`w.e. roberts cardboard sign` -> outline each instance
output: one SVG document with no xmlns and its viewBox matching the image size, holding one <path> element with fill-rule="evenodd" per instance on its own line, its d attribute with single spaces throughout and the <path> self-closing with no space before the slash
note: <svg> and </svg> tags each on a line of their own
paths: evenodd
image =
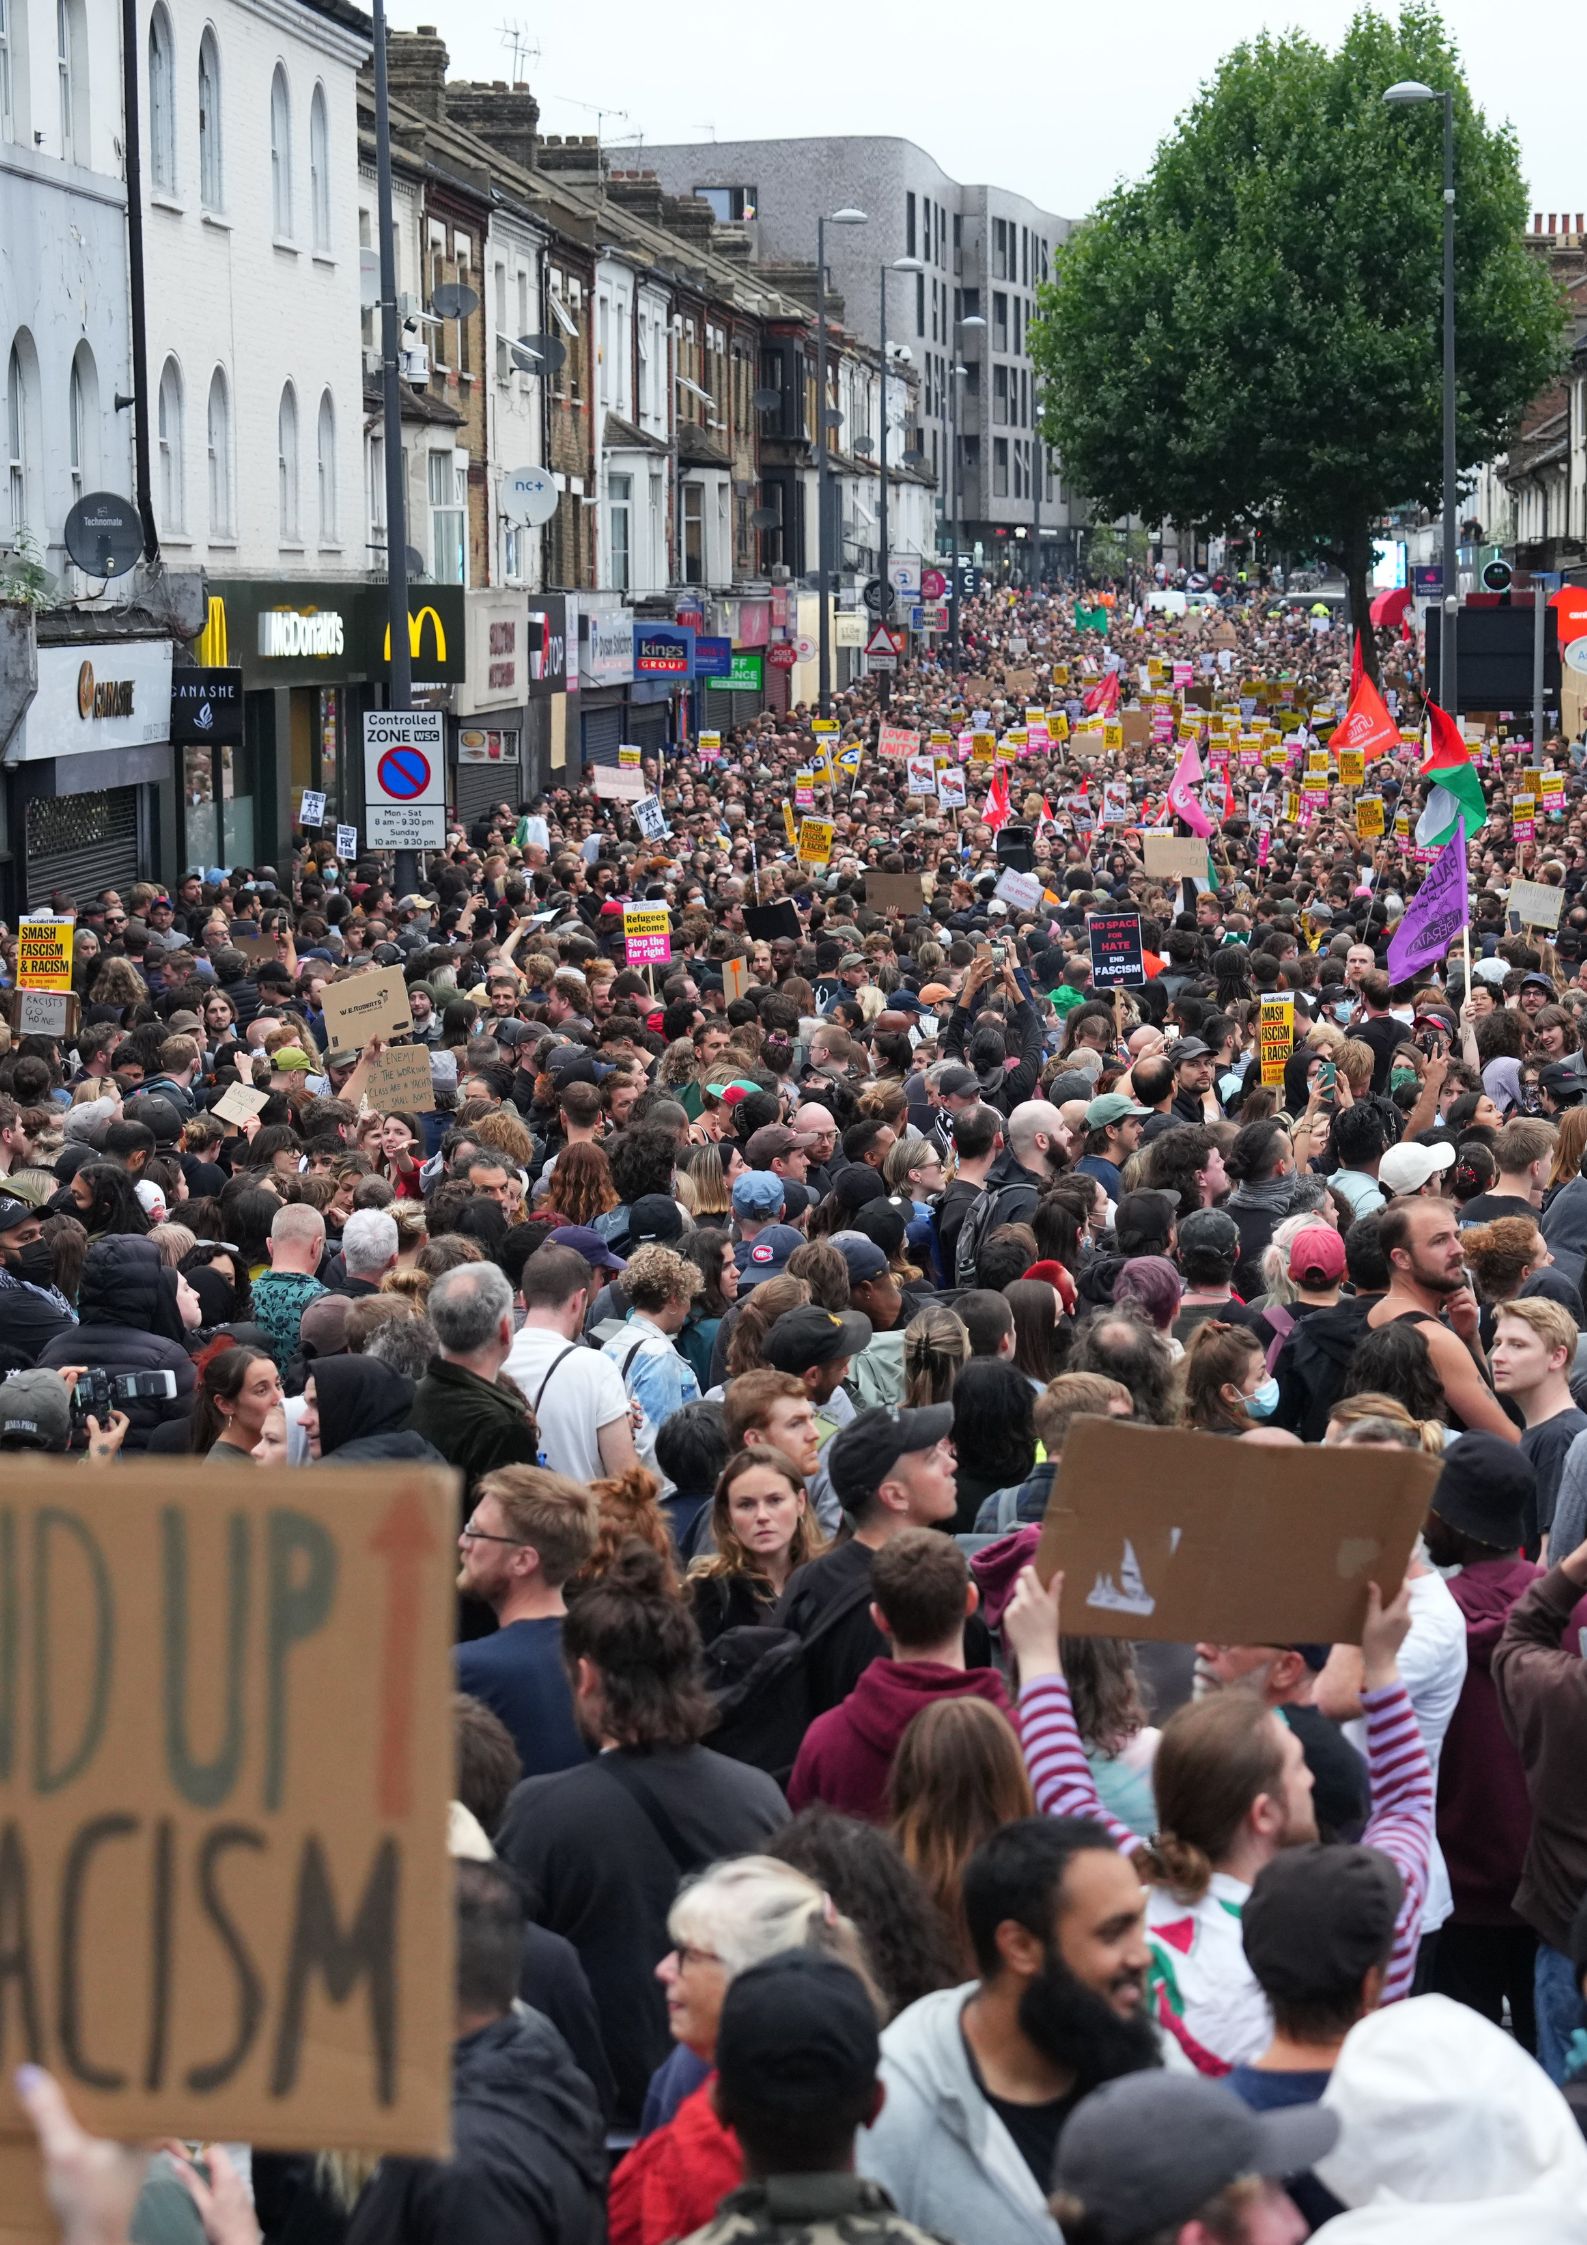
<svg viewBox="0 0 1587 2245">
<path fill-rule="evenodd" d="M 89 2129 L 117 2139 L 239 2140 L 262 2146 L 441 2154 L 448 2145 L 454 1923 L 446 1824 L 454 1777 L 450 1675 L 458 1476 L 437 1468 L 208 1474 L 199 1461 L 118 1461 L 114 1495 L 79 1461 L 11 1458 L 0 1507 L 0 2150 L 13 2177 L 26 2128 L 12 2094 L 14 2067 L 27 2060 L 50 2068 Z"/>
<path fill-rule="evenodd" d="M 1036 1563 L 1043 1582 L 1063 1570 L 1062 1627 L 1066 1633 L 1169 1641 L 1272 1644 L 1358 1642 L 1367 1607 L 1367 1584 L 1376 1580 L 1386 1601 L 1398 1591 L 1440 1470 L 1437 1460 L 1401 1449 L 1276 1446 L 1083 1417 L 1071 1427 L 1044 1518 Z"/>
</svg>

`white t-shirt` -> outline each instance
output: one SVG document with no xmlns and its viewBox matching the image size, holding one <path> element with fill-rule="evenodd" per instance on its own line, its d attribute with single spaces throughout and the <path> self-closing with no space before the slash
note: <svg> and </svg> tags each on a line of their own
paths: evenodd
<svg viewBox="0 0 1587 2245">
<path fill-rule="evenodd" d="M 525 1326 L 516 1335 L 503 1369 L 520 1388 L 537 1420 L 544 1463 L 553 1471 L 584 1483 L 605 1476 L 597 1439 L 599 1428 L 629 1416 L 627 1395 L 616 1365 L 599 1351 L 568 1342 L 561 1334 L 545 1327 Z"/>
<path fill-rule="evenodd" d="M 1465 1619 L 1442 1576 L 1430 1570 L 1412 1577 L 1410 1588 L 1411 1626 L 1398 1654 L 1398 1671 L 1411 1703 L 1431 1766 L 1435 1799 L 1442 1745 L 1467 1674 L 1467 1644 Z M 1435 1835 L 1430 1853 L 1422 1922 L 1423 1935 L 1437 1931 L 1453 1911 L 1453 1896 L 1443 1855 Z M 1366 1725 L 1364 1719 L 1343 1726 L 1359 1753 L 1366 1754 Z"/>
</svg>

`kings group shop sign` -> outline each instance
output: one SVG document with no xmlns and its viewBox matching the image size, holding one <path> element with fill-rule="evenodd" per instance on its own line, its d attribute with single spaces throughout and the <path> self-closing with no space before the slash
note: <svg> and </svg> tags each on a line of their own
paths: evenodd
<svg viewBox="0 0 1587 2245">
<path fill-rule="evenodd" d="M 695 632 L 686 626 L 658 624 L 636 624 L 633 628 L 634 669 L 636 677 L 666 677 L 687 681 L 694 674 Z"/>
</svg>

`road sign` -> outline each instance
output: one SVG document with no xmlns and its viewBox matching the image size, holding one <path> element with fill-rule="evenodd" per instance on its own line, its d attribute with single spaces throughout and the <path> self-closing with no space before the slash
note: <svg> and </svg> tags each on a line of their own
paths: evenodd
<svg viewBox="0 0 1587 2245">
<path fill-rule="evenodd" d="M 420 850 L 445 847 L 444 715 L 438 711 L 369 711 L 364 716 L 366 822 L 366 842 L 372 848 Z"/>
<path fill-rule="evenodd" d="M 896 656 L 898 650 L 896 641 L 885 625 L 879 622 L 873 628 L 865 644 L 865 652 L 868 657 Z"/>
<path fill-rule="evenodd" d="M 902 559 L 896 557 L 889 563 L 888 576 L 889 582 L 894 590 L 911 596 L 918 595 L 920 588 L 921 564 L 917 558 Z"/>
<path fill-rule="evenodd" d="M 922 569 L 920 581 L 920 592 L 923 601 L 934 602 L 942 600 L 947 592 L 947 579 L 940 570 L 930 567 Z"/>
</svg>

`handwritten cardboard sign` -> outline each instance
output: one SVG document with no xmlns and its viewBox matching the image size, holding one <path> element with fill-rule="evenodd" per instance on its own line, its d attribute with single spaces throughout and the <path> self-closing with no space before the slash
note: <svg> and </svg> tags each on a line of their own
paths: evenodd
<svg viewBox="0 0 1587 2245">
<path fill-rule="evenodd" d="M 1147 832 L 1142 837 L 1145 871 L 1152 878 L 1206 878 L 1208 873 L 1208 854 L 1205 840 L 1197 837 L 1182 838 L 1170 832 Z"/>
<path fill-rule="evenodd" d="M 1286 1447 L 1279 1458 L 1270 1447 L 1194 1432 L 1082 1417 L 1071 1429 L 1044 1518 L 1036 1562 L 1043 1581 L 1063 1569 L 1062 1627 L 1066 1633 L 1168 1641 L 1261 1644 L 1359 1642 L 1371 1580 L 1388 1599 L 1397 1592 L 1441 1468 L 1437 1459 L 1402 1449 Z"/>
<path fill-rule="evenodd" d="M 401 1044 L 388 1046 L 371 1061 L 366 1079 L 366 1095 L 371 1106 L 383 1114 L 432 1112 L 436 1105 L 428 1049 L 421 1045 Z"/>
<path fill-rule="evenodd" d="M 330 1047 L 360 1050 L 372 1038 L 406 1035 L 413 1027 L 406 982 L 400 967 L 360 972 L 326 984 L 323 993 L 323 1011 Z"/>
<path fill-rule="evenodd" d="M 867 870 L 865 877 L 865 903 L 880 912 L 898 911 L 908 916 L 920 913 L 924 904 L 924 891 L 921 877 L 918 873 L 890 874 Z"/>
<path fill-rule="evenodd" d="M 239 1083 L 232 1083 L 214 1104 L 211 1111 L 217 1118 L 242 1127 L 268 1104 L 270 1093 Z"/>
<path fill-rule="evenodd" d="M 1564 901 L 1564 891 L 1547 883 L 1517 880 L 1510 884 L 1507 899 L 1507 913 L 1517 918 L 1521 927 L 1551 930 L 1559 927 Z"/>
<path fill-rule="evenodd" d="M 446 1805 L 454 1786 L 450 1668 L 458 1477 L 419 1465 L 313 1473 L 257 1468 L 219 1483 L 199 1462 L 120 1460 L 113 1505 L 76 1462 L 11 1458 L 0 1513 L 0 1588 L 14 1643 L 6 1664 L 6 1720 L 0 1731 L 0 1828 L 7 1849 L 7 2063 L 0 2078 L 0 2132 L 24 2129 L 12 2095 L 12 2065 L 27 2056 L 52 2069 L 87 2127 L 112 2138 L 229 2139 L 285 2148 L 335 2145 L 414 2155 L 446 2151 L 454 1996 Z"/>
</svg>

